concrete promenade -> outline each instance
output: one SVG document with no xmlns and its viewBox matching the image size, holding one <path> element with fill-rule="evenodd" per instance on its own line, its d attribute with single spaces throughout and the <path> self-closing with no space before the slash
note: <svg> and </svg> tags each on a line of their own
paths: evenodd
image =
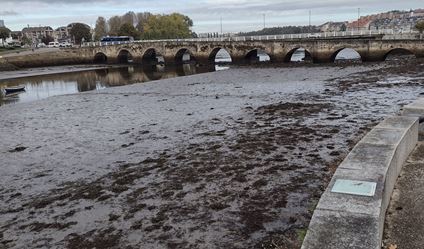
<svg viewBox="0 0 424 249">
<path fill-rule="evenodd" d="M 338 249 L 348 248 L 379 249 L 382 244 L 385 218 L 389 204 L 391 200 L 390 208 L 387 213 L 386 230 L 384 235 L 386 248 L 421 248 L 424 242 L 423 231 L 424 212 L 422 212 L 423 197 L 424 167 L 423 142 L 418 142 L 418 138 L 423 136 L 423 126 L 418 123 L 424 116 L 424 99 L 419 99 L 404 107 L 401 116 L 390 117 L 378 125 L 359 142 L 337 169 L 327 189 L 322 196 L 314 213 L 301 249 L 317 248 Z M 405 167 L 395 189 L 395 184 L 405 162 Z"/>
<path fill-rule="evenodd" d="M 386 217 L 384 236 L 384 248 L 394 247 L 398 249 L 422 248 L 424 244 L 424 212 L 422 207 L 424 206 L 424 126 L 420 124 L 419 141 L 416 147 L 404 165 L 394 189 L 391 202 L 387 212 Z M 402 115 L 409 116 L 417 116 L 422 120 L 424 116 L 424 99 L 421 98 L 404 107 Z"/>
<path fill-rule="evenodd" d="M 416 148 L 404 165 L 395 187 L 390 205 L 387 212 L 384 235 L 384 248 L 396 247 L 399 249 L 422 248 L 424 244 L 424 213 L 423 209 L 424 203 L 424 140 L 421 138 Z"/>
</svg>

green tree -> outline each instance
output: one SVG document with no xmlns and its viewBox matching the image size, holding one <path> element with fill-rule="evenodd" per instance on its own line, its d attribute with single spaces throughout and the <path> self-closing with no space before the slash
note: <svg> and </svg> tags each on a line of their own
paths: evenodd
<svg viewBox="0 0 424 249">
<path fill-rule="evenodd" d="M 111 36 L 117 36 L 119 32 L 120 27 L 122 26 L 121 22 L 121 18 L 118 16 L 113 16 L 108 20 L 109 30 L 108 34 Z"/>
<path fill-rule="evenodd" d="M 121 36 L 131 36 L 135 39 L 137 40 L 140 39 L 140 33 L 133 25 L 128 23 L 125 23 L 120 27 L 118 35 Z"/>
<path fill-rule="evenodd" d="M 4 27 L 0 27 L 0 39 L 2 39 L 2 44 L 3 48 L 4 46 L 5 39 L 9 37 L 11 32 L 8 28 Z"/>
<path fill-rule="evenodd" d="M 94 40 L 97 41 L 98 41 L 103 37 L 107 35 L 107 26 L 106 19 L 103 17 L 98 17 L 94 31 Z"/>
<path fill-rule="evenodd" d="M 420 33 L 420 38 L 421 40 L 423 35 L 424 29 L 424 21 L 420 21 L 416 23 L 415 27 Z"/>
<path fill-rule="evenodd" d="M 48 35 L 43 37 L 41 38 L 43 39 L 41 39 L 44 44 L 47 45 L 51 42 L 55 41 L 54 40 L 53 37 L 52 37 Z"/>
<path fill-rule="evenodd" d="M 191 28 L 194 22 L 188 17 L 178 13 L 174 13 L 169 15 L 151 15 L 148 19 L 143 26 L 143 39 L 167 39 L 184 38 L 188 38 L 192 37 Z"/>
<path fill-rule="evenodd" d="M 32 44 L 32 40 L 26 36 L 25 35 L 22 39 L 22 45 L 31 45 Z"/>
<path fill-rule="evenodd" d="M 87 41 L 85 42 L 91 41 L 91 31 L 89 26 L 85 24 L 81 23 L 75 23 L 70 31 L 70 33 L 74 39 L 76 44 L 81 44 L 82 40 Z"/>
</svg>

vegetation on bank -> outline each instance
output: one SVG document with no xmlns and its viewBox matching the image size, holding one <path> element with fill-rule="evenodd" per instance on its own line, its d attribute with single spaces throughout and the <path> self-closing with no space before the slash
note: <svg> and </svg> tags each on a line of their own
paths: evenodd
<svg viewBox="0 0 424 249">
<path fill-rule="evenodd" d="M 320 32 L 320 30 L 319 26 L 312 25 L 314 26 L 291 26 L 277 27 L 265 28 L 261 30 L 257 31 L 247 32 L 241 32 L 237 35 L 242 36 L 253 36 L 274 35 L 289 34 L 310 33 L 315 33 Z"/>
<path fill-rule="evenodd" d="M 4 27 L 0 27 L 0 39 L 2 39 L 2 47 L 4 47 L 4 45 L 5 39 L 9 37 L 11 32 L 8 28 Z"/>
<path fill-rule="evenodd" d="M 98 41 L 105 36 L 131 36 L 135 39 L 161 39 L 184 38 L 190 38 L 196 36 L 191 30 L 193 22 L 189 17 L 178 13 L 173 13 L 168 15 L 154 14 L 147 12 L 137 13 L 133 12 L 129 12 L 121 16 L 113 16 L 107 20 L 103 17 L 98 17 L 94 31 L 94 40 Z"/>
<path fill-rule="evenodd" d="M 422 21 L 417 22 L 417 25 L 416 23 L 415 27 L 420 33 L 420 39 L 422 39 L 422 37 L 424 30 L 424 20 Z"/>
</svg>

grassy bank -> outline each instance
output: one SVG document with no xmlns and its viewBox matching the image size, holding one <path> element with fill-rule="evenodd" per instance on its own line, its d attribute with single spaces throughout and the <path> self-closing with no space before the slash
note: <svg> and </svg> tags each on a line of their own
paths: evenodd
<svg viewBox="0 0 424 249">
<path fill-rule="evenodd" d="M 0 55 L 8 54 L 13 53 L 17 53 L 29 50 L 28 48 L 8 48 L 0 47 Z"/>
</svg>

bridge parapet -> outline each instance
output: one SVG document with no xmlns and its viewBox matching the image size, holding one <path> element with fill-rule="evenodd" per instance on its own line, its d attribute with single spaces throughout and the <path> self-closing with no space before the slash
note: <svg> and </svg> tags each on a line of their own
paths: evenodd
<svg viewBox="0 0 424 249">
<path fill-rule="evenodd" d="M 371 30 L 328 32 L 311 33 L 289 34 L 274 35 L 254 36 L 236 36 L 226 37 L 204 38 L 175 39 L 155 40 L 141 40 L 130 42 L 88 42 L 83 44 L 83 46 L 93 47 L 100 46 L 118 45 L 132 43 L 146 43 L 177 42 L 237 42 L 256 41 L 283 40 L 304 39 L 308 40 L 313 39 L 322 39 L 353 38 L 376 37 L 387 39 L 419 39 L 419 32 L 412 30 L 405 32 L 396 32 L 392 29 L 382 29 L 378 30 Z"/>
</svg>

